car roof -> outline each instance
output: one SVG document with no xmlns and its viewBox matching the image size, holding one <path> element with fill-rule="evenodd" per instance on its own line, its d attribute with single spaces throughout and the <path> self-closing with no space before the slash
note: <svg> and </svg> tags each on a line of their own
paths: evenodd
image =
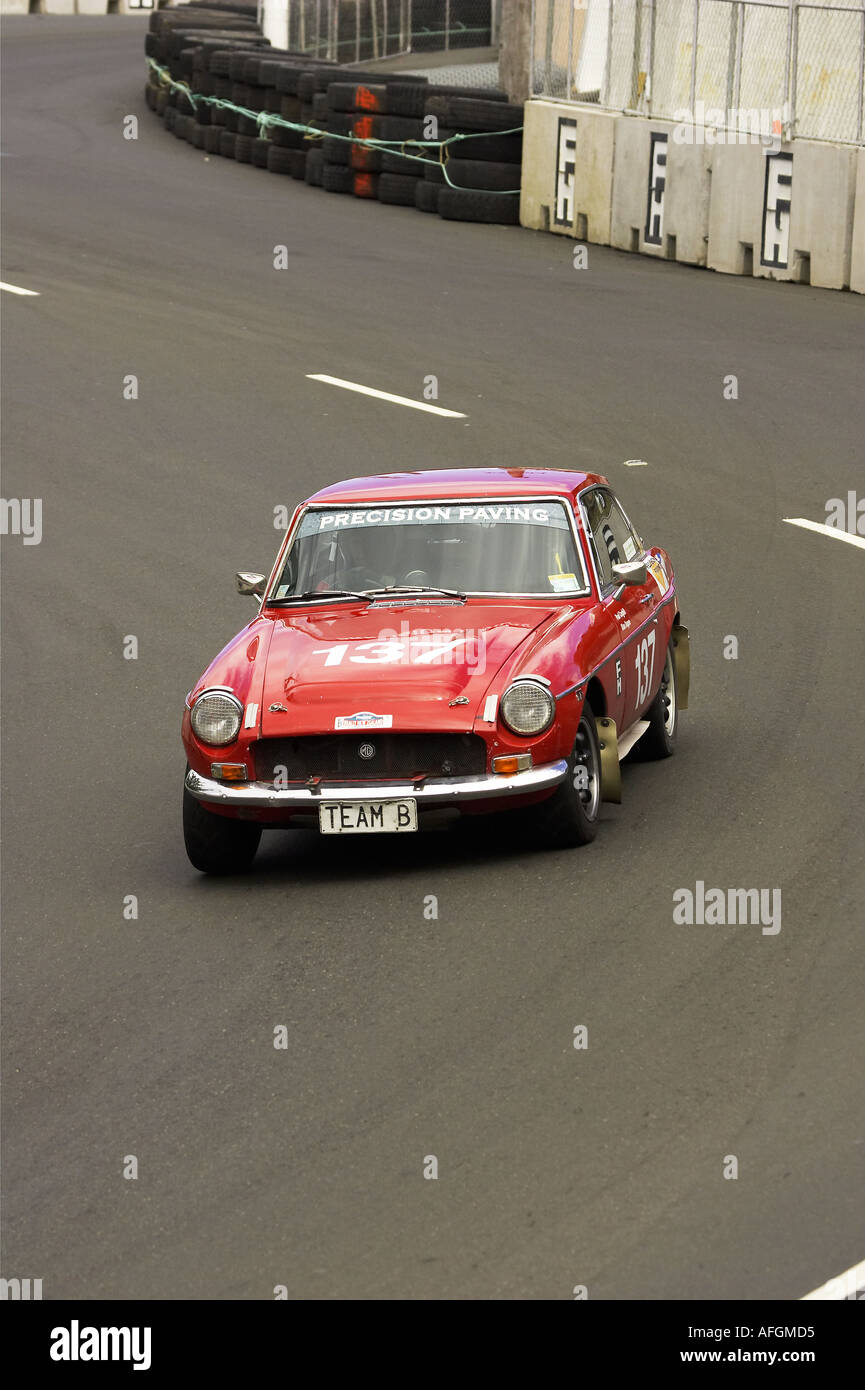
<svg viewBox="0 0 865 1390">
<path fill-rule="evenodd" d="M 308 503 L 344 503 L 379 502 L 396 499 L 419 500 L 460 497 L 496 497 L 537 495 L 571 497 L 588 484 L 607 484 L 607 479 L 599 474 L 551 468 L 487 468 L 417 471 L 374 475 L 350 479 L 323 488 L 307 499 Z"/>
</svg>

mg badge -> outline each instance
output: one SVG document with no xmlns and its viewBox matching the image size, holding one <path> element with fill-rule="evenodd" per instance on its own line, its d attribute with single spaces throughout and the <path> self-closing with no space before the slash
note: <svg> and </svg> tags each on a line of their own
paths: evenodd
<svg viewBox="0 0 865 1390">
<path fill-rule="evenodd" d="M 362 759 L 367 760 L 372 759 L 375 755 L 376 752 L 375 747 L 372 743 L 364 742 L 359 745 L 358 750 L 359 755 Z"/>
</svg>

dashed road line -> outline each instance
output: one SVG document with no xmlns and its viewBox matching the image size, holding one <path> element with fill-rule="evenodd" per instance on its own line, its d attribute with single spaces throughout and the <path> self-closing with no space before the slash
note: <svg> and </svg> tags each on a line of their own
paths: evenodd
<svg viewBox="0 0 865 1390">
<path fill-rule="evenodd" d="M 835 527 L 801 518 L 783 518 L 785 523 L 800 527 L 809 530 L 849 543 L 865 550 L 865 538 Z"/>
<path fill-rule="evenodd" d="M 333 385 L 348 390 L 437 415 L 452 418 L 466 418 L 464 413 L 450 410 L 383 391 L 324 374 L 307 374 L 308 379 Z"/>
<path fill-rule="evenodd" d="M 35 291 L 17 286 L 4 282 L 0 282 L 0 290 L 6 291 L 21 296 L 26 296 L 39 297 L 40 292 Z"/>
<path fill-rule="evenodd" d="M 853 1299 L 858 1292 L 865 1298 L 865 1261 L 862 1261 L 803 1297 L 800 1301 L 816 1300 L 821 1301 Z"/>
</svg>

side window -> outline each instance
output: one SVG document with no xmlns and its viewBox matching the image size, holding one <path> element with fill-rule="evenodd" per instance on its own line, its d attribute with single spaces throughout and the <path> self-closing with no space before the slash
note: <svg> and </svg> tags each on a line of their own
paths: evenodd
<svg viewBox="0 0 865 1390">
<path fill-rule="evenodd" d="M 596 488 L 581 497 L 587 516 L 602 588 L 613 583 L 612 565 L 635 560 L 642 552 L 643 547 L 639 537 L 628 522 L 620 506 L 611 493 L 602 488 Z"/>
</svg>

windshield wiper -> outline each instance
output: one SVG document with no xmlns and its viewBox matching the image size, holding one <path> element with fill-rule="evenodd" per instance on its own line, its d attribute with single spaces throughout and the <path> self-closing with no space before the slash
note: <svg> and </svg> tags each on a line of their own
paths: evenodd
<svg viewBox="0 0 865 1390">
<path fill-rule="evenodd" d="M 308 590 L 298 594 L 292 594 L 279 599 L 270 600 L 268 606 L 279 606 L 296 602 L 342 597 L 350 597 L 359 599 L 365 602 L 370 602 L 370 592 L 362 592 L 339 589 L 325 589 L 323 590 Z"/>
<path fill-rule="evenodd" d="M 418 594 L 423 593 L 434 593 L 465 600 L 467 596 L 463 591 L 431 585 L 416 585 L 398 584 L 376 589 L 371 589 L 365 592 L 369 596 L 375 596 L 400 593 Z"/>
</svg>

